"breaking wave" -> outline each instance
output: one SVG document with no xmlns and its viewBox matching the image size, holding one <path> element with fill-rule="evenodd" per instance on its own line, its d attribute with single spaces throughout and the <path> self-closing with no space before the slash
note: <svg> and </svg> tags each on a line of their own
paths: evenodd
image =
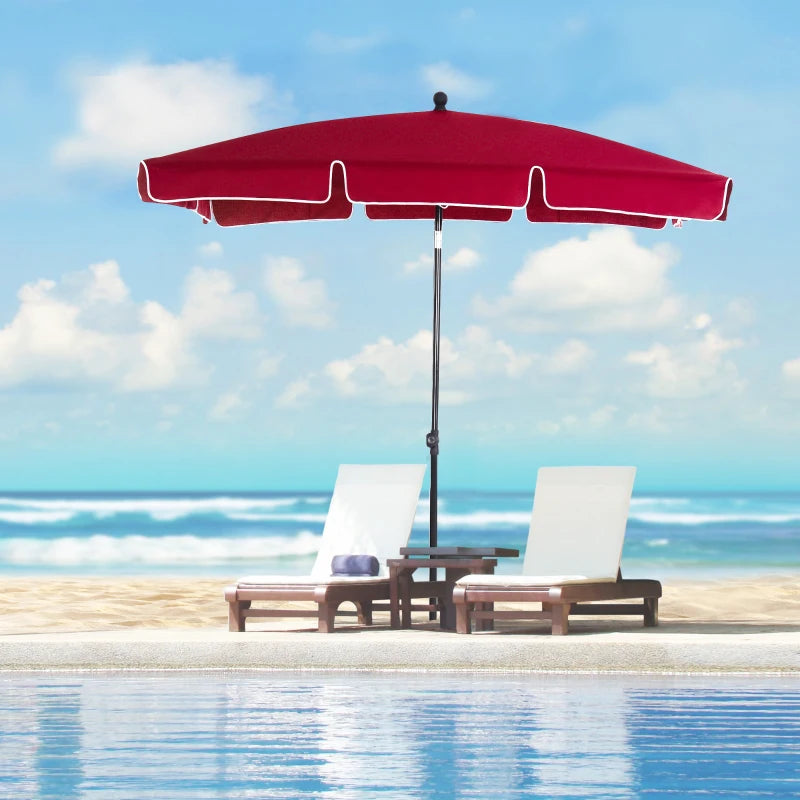
<svg viewBox="0 0 800 800">
<path fill-rule="evenodd" d="M 16 538 L 0 540 L 0 560 L 11 566 L 52 567 L 80 567 L 105 565 L 115 567 L 137 566 L 204 565 L 275 560 L 280 558 L 310 556 L 317 553 L 321 537 L 309 531 L 302 531 L 295 536 L 283 537 L 272 536 L 268 537 L 206 538 L 190 535 L 150 537 L 135 535 L 119 537 L 97 534 L 87 537 L 61 537 L 47 540 Z"/>
</svg>

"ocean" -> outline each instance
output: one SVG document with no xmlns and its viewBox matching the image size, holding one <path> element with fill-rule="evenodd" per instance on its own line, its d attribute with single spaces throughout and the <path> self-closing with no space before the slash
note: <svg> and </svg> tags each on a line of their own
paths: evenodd
<svg viewBox="0 0 800 800">
<path fill-rule="evenodd" d="M 240 573 L 307 573 L 314 559 L 331 495 L 317 492 L 239 493 L 47 493 L 7 493 L 0 495 L 0 573 L 9 576 L 81 575 L 184 575 L 236 577 Z M 755 574 L 800 573 L 800 493 L 756 493 L 682 492 L 633 495 L 622 562 L 625 577 L 727 577 Z M 531 513 L 532 494 L 455 491 L 440 493 L 439 545 L 506 546 L 524 550 Z M 428 502 L 420 502 L 410 541 L 411 546 L 427 544 Z M 510 573 L 521 569 L 521 559 L 502 559 L 496 571 Z"/>
</svg>

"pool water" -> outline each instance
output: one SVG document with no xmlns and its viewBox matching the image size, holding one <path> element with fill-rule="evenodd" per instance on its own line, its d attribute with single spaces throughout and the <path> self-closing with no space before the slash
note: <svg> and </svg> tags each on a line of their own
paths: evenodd
<svg viewBox="0 0 800 800">
<path fill-rule="evenodd" d="M 351 799 L 478 798 L 783 798 L 800 797 L 800 683 L 797 678 L 434 673 L 207 672 L 203 673 L 7 673 L 0 675 L 0 797 L 7 800 L 91 798 L 181 800 L 185 798 L 322 798 Z"/>
</svg>

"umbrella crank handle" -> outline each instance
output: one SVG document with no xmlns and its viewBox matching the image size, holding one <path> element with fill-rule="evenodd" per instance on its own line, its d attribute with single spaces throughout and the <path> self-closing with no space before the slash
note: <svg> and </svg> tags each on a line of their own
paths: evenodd
<svg viewBox="0 0 800 800">
<path fill-rule="evenodd" d="M 438 430 L 431 430 L 426 436 L 426 444 L 430 451 L 431 455 L 438 455 L 439 451 L 439 434 Z"/>
</svg>

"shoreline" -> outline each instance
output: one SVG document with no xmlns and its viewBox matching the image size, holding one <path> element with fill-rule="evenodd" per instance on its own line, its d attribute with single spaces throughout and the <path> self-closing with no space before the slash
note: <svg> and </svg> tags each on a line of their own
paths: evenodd
<svg viewBox="0 0 800 800">
<path fill-rule="evenodd" d="M 357 628 L 345 617 L 332 635 L 317 634 L 314 619 L 285 618 L 255 621 L 246 633 L 228 633 L 224 578 L 16 578 L 4 580 L 0 601 L 0 672 L 39 671 L 144 671 L 253 670 L 520 672 L 531 673 L 696 675 L 711 674 L 800 676 L 800 581 L 792 575 L 665 582 L 658 627 L 646 629 L 635 618 L 576 617 L 567 637 L 552 637 L 540 622 L 499 623 L 496 631 L 465 636 L 439 630 L 420 613 L 411 630 L 390 630 L 386 612 L 377 612 L 372 628 Z"/>
</svg>

